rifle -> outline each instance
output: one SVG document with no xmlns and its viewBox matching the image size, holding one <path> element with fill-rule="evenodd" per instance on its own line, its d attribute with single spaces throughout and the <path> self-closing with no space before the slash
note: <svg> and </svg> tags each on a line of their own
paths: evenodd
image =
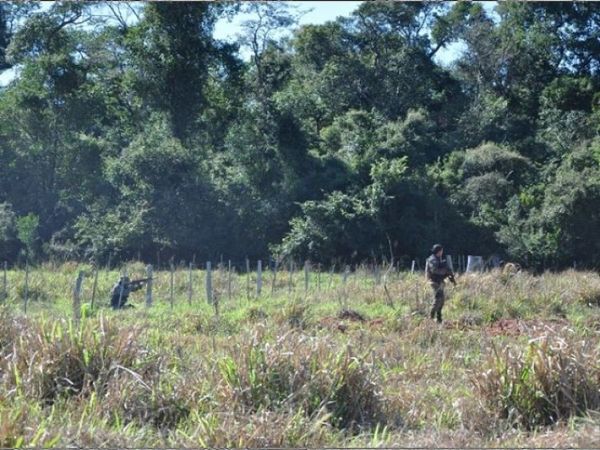
<svg viewBox="0 0 600 450">
<path fill-rule="evenodd" d="M 450 272 L 447 275 L 447 277 L 454 286 L 457 284 L 455 278 L 454 273 Z"/>
<path fill-rule="evenodd" d="M 448 278 L 453 285 L 456 286 L 456 282 L 455 277 L 453 272 L 448 265 L 446 259 L 442 260 L 442 261 L 447 271 L 447 273 L 445 277 Z"/>
<path fill-rule="evenodd" d="M 154 279 L 152 278 L 141 278 L 143 279 L 130 280 L 129 283 L 132 287 L 139 286 L 143 285 L 141 284 L 147 282 L 149 282 L 147 281 Z"/>
</svg>

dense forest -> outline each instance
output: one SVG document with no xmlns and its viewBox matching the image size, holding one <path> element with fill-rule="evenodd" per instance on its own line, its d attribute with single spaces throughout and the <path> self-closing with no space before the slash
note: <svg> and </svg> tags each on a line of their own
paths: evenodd
<svg viewBox="0 0 600 450">
<path fill-rule="evenodd" d="M 499 2 L 493 15 L 476 3 L 363 2 L 351 16 L 319 25 L 297 26 L 298 12 L 293 5 L 277 3 L 165 2 L 128 4 L 119 2 L 1 2 L 0 7 L 0 73 L 12 69 L 17 75 L 0 90 L 0 258 L 11 261 L 59 259 L 114 261 L 140 256 L 144 260 L 192 259 L 292 256 L 327 263 L 335 259 L 358 262 L 393 255 L 396 259 L 424 257 L 433 242 L 443 242 L 449 253 L 487 255 L 495 252 L 533 268 L 600 267 L 600 4 L 589 2 Z M 215 22 L 242 12 L 251 13 L 235 43 L 214 39 Z M 464 49 L 450 65 L 437 62 L 436 53 L 459 42 Z"/>
</svg>

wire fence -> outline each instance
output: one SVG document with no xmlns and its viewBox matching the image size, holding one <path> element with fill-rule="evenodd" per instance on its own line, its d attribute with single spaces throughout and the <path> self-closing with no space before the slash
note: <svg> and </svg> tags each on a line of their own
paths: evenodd
<svg viewBox="0 0 600 450">
<path fill-rule="evenodd" d="M 292 298 L 320 295 L 338 299 L 341 307 L 349 307 L 349 293 L 359 288 L 378 292 L 393 303 L 387 287 L 412 275 L 417 279 L 424 273 L 425 261 L 413 260 L 409 264 L 400 262 L 390 263 L 334 264 L 326 266 L 308 261 L 300 262 L 292 260 L 282 262 L 272 259 L 252 261 L 246 258 L 238 260 L 195 262 L 182 261 L 175 265 L 171 259 L 168 266 L 157 269 L 153 266 L 134 261 L 124 264 L 120 268 L 96 267 L 88 264 L 70 263 L 61 264 L 47 263 L 38 266 L 12 267 L 5 261 L 2 265 L 0 293 L 0 303 L 21 304 L 25 314 L 32 303 L 45 305 L 54 304 L 59 300 L 64 304 L 72 304 L 73 318 L 80 319 L 82 305 L 86 304 L 93 308 L 109 306 L 111 293 L 121 276 L 127 276 L 133 281 L 140 279 L 145 280 L 144 305 L 151 308 L 156 302 L 168 305 L 172 308 L 183 302 L 190 306 L 202 301 L 217 309 L 226 302 L 230 304 L 237 299 L 257 300 L 280 296 L 288 296 Z M 455 272 L 459 273 L 476 266 L 468 267 L 474 257 L 459 255 L 455 263 L 449 254 L 446 258 L 449 265 Z M 426 295 L 415 286 L 415 304 Z M 477 266 L 476 270 L 482 270 L 482 266 Z M 140 296 L 136 295 L 138 304 Z"/>
</svg>

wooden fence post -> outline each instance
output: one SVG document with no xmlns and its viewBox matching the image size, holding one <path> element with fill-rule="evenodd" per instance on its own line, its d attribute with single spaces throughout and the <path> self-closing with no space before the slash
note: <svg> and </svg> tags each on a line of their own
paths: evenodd
<svg viewBox="0 0 600 450">
<path fill-rule="evenodd" d="M 260 297 L 262 288 L 262 261 L 258 259 L 257 264 L 257 297 Z"/>
<path fill-rule="evenodd" d="M 98 272 L 99 272 L 97 268 L 95 268 L 94 273 L 94 279 L 92 292 L 91 305 L 91 309 L 95 308 L 94 307 L 95 298 L 96 294 L 98 277 Z"/>
<path fill-rule="evenodd" d="M 148 280 L 146 284 L 146 307 L 148 307 L 152 306 L 152 297 L 153 273 L 153 269 L 152 265 L 147 265 L 146 270 L 146 276 Z"/>
<path fill-rule="evenodd" d="M 213 302 L 212 281 L 212 268 L 211 263 L 209 260 L 206 264 L 206 290 L 207 302 L 210 304 L 214 303 Z"/>
<path fill-rule="evenodd" d="M 416 261 L 414 260 L 412 260 L 411 269 L 411 273 L 414 273 L 415 269 Z"/>
<path fill-rule="evenodd" d="M 83 271 L 79 271 L 79 273 L 75 283 L 73 294 L 73 317 L 76 322 L 79 322 L 81 317 L 81 305 L 80 298 L 82 283 L 83 283 L 84 273 Z"/>
<path fill-rule="evenodd" d="M 288 294 L 291 294 L 292 288 L 292 277 L 293 267 L 293 263 L 291 260 L 288 267 Z"/>
</svg>

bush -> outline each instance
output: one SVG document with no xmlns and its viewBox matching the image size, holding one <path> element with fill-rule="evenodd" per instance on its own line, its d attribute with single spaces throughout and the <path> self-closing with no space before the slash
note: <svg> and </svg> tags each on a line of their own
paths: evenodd
<svg viewBox="0 0 600 450">
<path fill-rule="evenodd" d="M 30 324 L 24 326 L 19 335 L 13 339 L 12 357 L 0 362 L 0 370 L 6 374 L 5 383 L 13 386 L 27 397 L 51 404 L 59 396 L 67 396 L 91 390 L 102 391 L 112 375 L 115 367 L 134 367 L 143 351 L 137 344 L 137 330 L 120 330 L 103 320 L 96 332 L 93 327 L 77 327 L 71 322 L 62 321 Z"/>
<path fill-rule="evenodd" d="M 600 288 L 595 286 L 584 288 L 580 288 L 578 291 L 578 295 L 581 303 L 587 306 L 594 307 L 600 307 Z"/>
<path fill-rule="evenodd" d="M 8 306 L 2 305 L 0 308 L 0 356 L 2 355 L 5 348 L 8 349 L 13 343 L 16 336 L 18 335 L 17 326 L 15 319 Z"/>
<path fill-rule="evenodd" d="M 473 380 L 476 388 L 484 402 L 490 410 L 529 429 L 542 425 L 548 425 L 575 415 L 582 415 L 591 410 L 600 409 L 600 348 L 591 349 L 585 342 L 569 342 L 561 339 L 552 344 L 548 337 L 540 342 L 531 342 L 525 352 L 517 352 L 509 348 L 501 353 L 496 353 L 485 370 L 477 374 Z"/>
<path fill-rule="evenodd" d="M 123 371 L 119 376 L 113 377 L 107 387 L 107 392 L 100 406 L 105 417 L 118 427 L 132 423 L 140 425 L 149 424 L 160 430 L 174 428 L 189 415 L 192 401 L 196 400 L 190 395 L 189 388 L 183 384 L 171 381 L 167 382 L 163 381 L 159 383 L 155 380 L 147 385 L 136 373 L 127 373 Z"/>
<path fill-rule="evenodd" d="M 284 411 L 290 408 L 300 408 L 308 417 L 324 408 L 329 412 L 332 425 L 345 429 L 374 425 L 383 420 L 382 404 L 374 367 L 360 358 L 353 356 L 351 350 L 335 351 L 334 345 L 321 339 L 311 340 L 290 334 L 273 345 L 257 346 L 251 343 L 239 351 L 236 358 L 228 357 L 221 359 L 219 363 L 220 372 L 227 387 L 227 394 L 243 412 L 254 412 L 264 409 L 275 411 Z"/>
</svg>

